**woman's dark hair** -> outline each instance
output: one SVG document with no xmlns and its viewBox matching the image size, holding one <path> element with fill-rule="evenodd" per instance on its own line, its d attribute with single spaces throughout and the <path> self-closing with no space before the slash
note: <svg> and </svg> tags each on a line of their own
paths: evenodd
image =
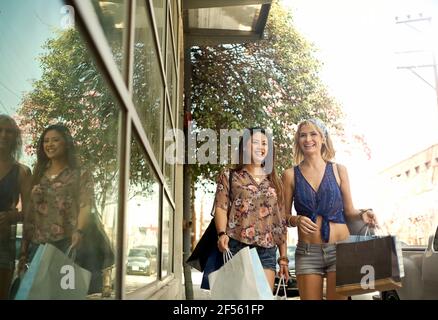
<svg viewBox="0 0 438 320">
<path fill-rule="evenodd" d="M 268 141 L 268 152 L 262 164 L 264 170 L 276 191 L 278 200 L 280 204 L 283 204 L 283 185 L 276 172 L 275 165 L 275 147 L 273 141 L 272 134 L 263 128 L 259 127 L 245 128 L 243 135 L 240 139 L 238 152 L 239 154 L 239 162 L 234 168 L 234 170 L 239 171 L 246 165 L 251 163 L 251 158 L 247 159 L 246 158 L 245 154 L 247 154 L 246 146 L 248 141 L 251 139 L 254 134 L 259 133 L 265 135 Z"/>
<path fill-rule="evenodd" d="M 21 131 L 13 118 L 9 116 L 4 114 L 0 114 L 0 123 L 7 123 L 13 127 L 14 133 L 14 140 L 12 144 L 10 152 L 10 156 L 16 161 L 18 161 L 21 153 L 22 142 L 21 135 Z"/>
<path fill-rule="evenodd" d="M 56 131 L 61 134 L 66 144 L 66 156 L 68 165 L 72 170 L 78 167 L 76 156 L 76 152 L 73 139 L 67 127 L 61 124 L 54 124 L 56 125 L 51 125 L 46 128 L 41 135 L 38 141 L 37 150 L 37 162 L 35 166 L 32 182 L 32 185 L 38 184 L 45 171 L 50 160 L 47 156 L 44 150 L 44 140 L 45 136 L 48 132 L 52 130 Z"/>
</svg>

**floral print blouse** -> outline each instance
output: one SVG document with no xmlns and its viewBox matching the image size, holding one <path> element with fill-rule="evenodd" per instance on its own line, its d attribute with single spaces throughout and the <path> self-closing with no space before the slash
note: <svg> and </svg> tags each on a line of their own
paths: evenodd
<svg viewBox="0 0 438 320">
<path fill-rule="evenodd" d="M 278 203 L 276 191 L 268 177 L 267 177 L 258 184 L 246 169 L 238 171 L 233 171 L 232 177 L 231 204 L 226 231 L 229 237 L 249 245 L 256 245 L 262 247 L 269 248 L 280 245 L 286 242 L 287 224 L 282 205 Z M 224 170 L 217 179 L 217 189 L 215 199 L 215 207 L 225 209 L 227 212 L 229 203 L 228 195 L 229 185 L 229 170 Z"/>
<path fill-rule="evenodd" d="M 67 167 L 54 178 L 50 179 L 44 174 L 39 183 L 33 186 L 31 192 L 29 210 L 25 216 L 24 227 L 25 238 L 35 243 L 41 243 L 52 242 L 71 237 L 76 227 L 80 208 L 89 205 L 91 206 L 94 200 L 94 192 L 92 176 L 89 172 L 82 172 L 78 169 L 72 169 Z"/>
</svg>

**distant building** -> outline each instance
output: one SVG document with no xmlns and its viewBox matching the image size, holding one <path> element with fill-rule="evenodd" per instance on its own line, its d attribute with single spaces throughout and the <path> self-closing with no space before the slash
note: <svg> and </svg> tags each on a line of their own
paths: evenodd
<svg viewBox="0 0 438 320">
<path fill-rule="evenodd" d="M 380 173 L 383 184 L 390 186 L 382 195 L 381 202 L 384 209 L 392 212 L 391 218 L 383 224 L 390 234 L 395 234 L 403 241 L 413 245 L 426 245 L 428 237 L 438 223 L 438 144 L 436 144 L 386 169 Z"/>
</svg>

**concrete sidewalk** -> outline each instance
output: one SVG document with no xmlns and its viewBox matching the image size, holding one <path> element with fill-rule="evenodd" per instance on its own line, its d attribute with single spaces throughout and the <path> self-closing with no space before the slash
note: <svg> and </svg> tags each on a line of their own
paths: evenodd
<svg viewBox="0 0 438 320">
<path fill-rule="evenodd" d="M 200 287 L 202 280 L 202 273 L 194 269 L 192 269 L 192 278 L 193 288 L 194 300 L 211 300 L 210 291 L 208 290 L 201 289 Z"/>
</svg>

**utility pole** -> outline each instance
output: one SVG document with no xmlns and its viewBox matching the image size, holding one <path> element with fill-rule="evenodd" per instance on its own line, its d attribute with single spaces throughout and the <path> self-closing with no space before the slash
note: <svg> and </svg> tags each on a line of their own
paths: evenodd
<svg viewBox="0 0 438 320">
<path fill-rule="evenodd" d="M 427 45 L 426 48 L 421 48 L 410 50 L 396 52 L 396 54 L 404 55 L 425 53 L 431 55 L 431 59 L 430 63 L 414 64 L 398 66 L 397 69 L 403 69 L 409 71 L 421 80 L 435 91 L 437 106 L 438 108 L 438 74 L 435 55 L 435 51 L 433 47 L 427 48 Z M 427 28 L 426 32 L 430 32 L 432 29 L 432 17 L 425 17 L 420 13 L 417 18 L 410 15 L 408 15 L 404 18 L 396 17 L 395 16 L 396 24 L 402 24 L 420 34 L 424 34 L 425 33 L 424 29 L 418 28 L 422 25 L 424 26 L 426 23 Z M 432 83 L 428 80 L 423 77 L 418 71 L 425 68 L 432 68 L 434 73 L 434 83 Z M 429 36 L 427 39 L 428 43 L 432 43 L 433 39 Z"/>
</svg>

